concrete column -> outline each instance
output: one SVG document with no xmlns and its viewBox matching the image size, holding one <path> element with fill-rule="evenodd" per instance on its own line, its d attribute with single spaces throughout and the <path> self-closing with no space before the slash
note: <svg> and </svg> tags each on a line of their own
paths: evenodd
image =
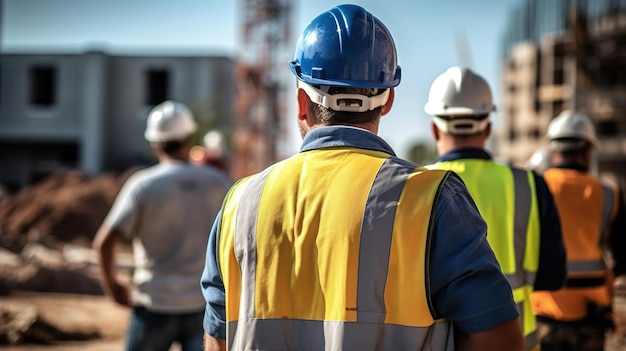
<svg viewBox="0 0 626 351">
<path fill-rule="evenodd" d="M 82 100 L 79 111 L 81 115 L 83 123 L 83 129 L 81 135 L 80 156 L 80 168 L 85 171 L 93 174 L 97 174 L 103 171 L 105 128 L 104 120 L 106 115 L 107 110 L 104 105 L 105 101 L 106 85 L 106 56 L 100 52 L 89 52 L 85 54 L 82 81 L 83 91 Z"/>
</svg>

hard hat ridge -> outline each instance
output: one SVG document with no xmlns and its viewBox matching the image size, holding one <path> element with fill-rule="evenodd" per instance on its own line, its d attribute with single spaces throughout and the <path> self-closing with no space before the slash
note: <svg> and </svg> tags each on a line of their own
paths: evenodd
<svg viewBox="0 0 626 351">
<path fill-rule="evenodd" d="M 358 87 L 389 88 L 397 86 L 400 82 L 401 70 L 397 63 L 397 54 L 395 44 L 390 32 L 384 24 L 372 14 L 360 6 L 349 4 L 344 4 L 335 7 L 313 19 L 302 33 L 297 42 L 294 59 L 288 63 L 292 72 L 299 80 L 311 85 Z"/>
<path fill-rule="evenodd" d="M 485 79 L 468 68 L 455 66 L 450 68 L 435 79 L 430 88 L 428 101 L 424 108 L 426 113 L 435 116 L 448 116 L 483 115 L 491 113 L 496 109 L 493 103 L 491 90 Z"/>
<path fill-rule="evenodd" d="M 438 129 L 450 134 L 469 135 L 485 130 L 489 124 L 488 115 L 496 109 L 493 103 L 491 90 L 485 79 L 468 68 L 453 66 L 437 77 L 433 82 L 430 89 L 428 100 L 424 108 L 426 113 L 433 116 L 433 121 Z"/>
</svg>

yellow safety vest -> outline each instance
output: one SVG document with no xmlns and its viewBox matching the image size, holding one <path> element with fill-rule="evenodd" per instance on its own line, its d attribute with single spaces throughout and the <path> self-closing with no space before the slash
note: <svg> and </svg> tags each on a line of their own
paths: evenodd
<svg viewBox="0 0 626 351">
<path fill-rule="evenodd" d="M 502 270 L 513 289 L 513 295 L 520 313 L 527 350 L 535 349 L 539 343 L 535 318 L 530 300 L 539 263 L 540 227 L 534 175 L 529 171 L 517 169 L 485 159 L 467 159 L 434 163 L 426 168 L 452 170 L 460 176 L 466 185 L 488 227 L 487 239 L 494 252 Z"/>
<path fill-rule="evenodd" d="M 451 322 L 433 319 L 433 309 L 427 286 L 427 266 L 431 216 L 442 184 L 450 172 L 426 170 L 378 151 L 342 147 L 320 149 L 300 153 L 258 174 L 241 180 L 234 186 L 225 199 L 218 241 L 219 263 L 226 295 L 227 341 L 230 349 L 305 350 L 422 350 L 453 350 L 453 334 Z"/>
<path fill-rule="evenodd" d="M 611 306 L 611 275 L 604 260 L 603 249 L 609 225 L 616 214 L 618 198 L 614 190 L 585 172 L 571 169 L 551 168 L 544 173 L 544 178 L 554 197 L 561 222 L 563 237 L 567 253 L 568 269 L 568 281 L 565 288 L 552 292 L 537 292 L 533 294 L 533 305 L 536 314 L 557 320 L 568 321 L 580 320 L 587 316 L 589 302 L 601 307 Z"/>
</svg>

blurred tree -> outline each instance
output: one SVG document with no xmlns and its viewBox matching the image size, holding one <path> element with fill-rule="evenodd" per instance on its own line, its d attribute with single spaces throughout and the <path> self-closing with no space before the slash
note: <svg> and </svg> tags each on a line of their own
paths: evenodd
<svg viewBox="0 0 626 351">
<path fill-rule="evenodd" d="M 419 165 L 424 165 L 432 163 L 436 159 L 438 155 L 436 149 L 434 141 L 418 140 L 409 147 L 408 158 L 411 161 Z"/>
</svg>

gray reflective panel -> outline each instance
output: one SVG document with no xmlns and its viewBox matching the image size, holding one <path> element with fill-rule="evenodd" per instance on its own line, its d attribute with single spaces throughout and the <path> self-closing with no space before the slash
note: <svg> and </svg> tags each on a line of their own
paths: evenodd
<svg viewBox="0 0 626 351">
<path fill-rule="evenodd" d="M 296 320 L 284 319 L 249 319 L 230 322 L 228 327 L 240 331 L 230 349 L 235 350 L 274 350 L 325 351 L 346 350 L 371 351 L 424 350 L 450 351 L 454 350 L 452 324 L 445 322 L 439 322 L 428 328 L 417 328 L 386 324 L 366 323 L 354 323 L 333 321 Z"/>
<path fill-rule="evenodd" d="M 532 284 L 532 282 L 526 282 L 526 275 L 524 271 L 524 261 L 526 248 L 528 228 L 528 224 L 530 216 L 532 197 L 531 189 L 529 184 L 528 171 L 511 168 L 512 172 L 514 184 L 514 198 L 515 202 L 514 213 L 514 244 L 516 268 L 515 275 L 506 275 L 513 289 L 518 288 L 528 284 Z"/>
<path fill-rule="evenodd" d="M 600 225 L 600 240 L 599 245 L 603 247 L 608 237 L 608 230 L 613 209 L 616 195 L 614 191 L 608 186 L 603 184 L 603 188 L 602 221 Z"/>
<path fill-rule="evenodd" d="M 376 312 L 385 312 L 384 299 L 384 292 L 388 271 L 388 267 L 393 227 L 397 204 L 408 175 L 415 167 L 408 168 L 406 164 L 400 164 L 396 162 L 392 162 L 393 158 L 389 158 L 382 165 L 372 185 L 365 208 L 360 244 L 357 297 L 357 318 L 358 322 L 377 323 L 383 323 L 385 314 Z M 368 313 L 364 311 L 373 311 Z"/>
<path fill-rule="evenodd" d="M 603 260 L 596 260 L 592 261 L 568 261 L 567 266 L 568 264 L 568 272 L 597 272 L 605 270 L 605 265 Z"/>
<path fill-rule="evenodd" d="M 272 168 L 269 168 L 261 173 L 251 178 L 248 182 L 241 198 L 246 200 L 240 202 L 237 209 L 235 225 L 235 240 L 234 247 L 236 257 L 242 272 L 242 294 L 240 304 L 240 314 L 239 318 L 250 318 L 255 316 L 254 303 L 255 299 L 256 265 L 256 226 L 260 201 L 264 186 L 268 176 Z"/>
</svg>

